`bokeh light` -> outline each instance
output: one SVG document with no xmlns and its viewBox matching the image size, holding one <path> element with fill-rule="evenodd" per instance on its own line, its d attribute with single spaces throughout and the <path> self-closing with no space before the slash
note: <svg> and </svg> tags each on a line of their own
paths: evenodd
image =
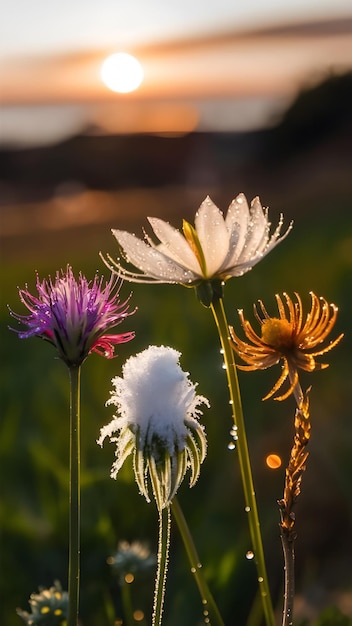
<svg viewBox="0 0 352 626">
<path fill-rule="evenodd" d="M 277 469 L 281 467 L 282 461 L 279 455 L 275 454 L 269 454 L 266 458 L 266 465 L 271 469 Z"/>
</svg>

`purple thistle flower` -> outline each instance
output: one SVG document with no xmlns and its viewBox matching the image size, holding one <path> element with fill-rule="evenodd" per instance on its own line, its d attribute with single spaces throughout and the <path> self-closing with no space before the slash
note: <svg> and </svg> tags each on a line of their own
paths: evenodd
<svg viewBox="0 0 352 626">
<path fill-rule="evenodd" d="M 127 342 L 134 338 L 134 332 L 119 334 L 104 334 L 109 330 L 120 323 L 128 316 L 136 311 L 129 311 L 129 296 L 124 302 L 120 302 L 119 295 L 122 281 L 113 277 L 103 285 L 103 278 L 96 275 L 93 281 L 89 281 L 80 273 L 77 281 L 69 264 L 66 271 L 57 272 L 54 281 L 50 277 L 41 281 L 37 273 L 36 285 L 38 296 L 32 295 L 27 289 L 19 289 L 20 300 L 31 313 L 27 316 L 18 314 L 10 310 L 10 314 L 18 321 L 27 326 L 27 330 L 14 330 L 21 339 L 36 336 L 46 340 L 57 348 L 60 358 L 69 366 L 80 366 L 88 355 L 93 351 L 109 358 L 114 357 L 114 345 Z"/>
</svg>

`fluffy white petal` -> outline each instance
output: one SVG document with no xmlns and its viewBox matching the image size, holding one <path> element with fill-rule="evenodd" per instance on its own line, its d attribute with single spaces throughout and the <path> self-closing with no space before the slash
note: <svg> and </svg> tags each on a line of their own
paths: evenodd
<svg viewBox="0 0 352 626">
<path fill-rule="evenodd" d="M 195 217 L 195 226 L 206 262 L 206 267 L 207 277 L 211 277 L 217 273 L 228 253 L 230 237 L 222 213 L 211 200 L 208 196 L 201 205 Z"/>
</svg>

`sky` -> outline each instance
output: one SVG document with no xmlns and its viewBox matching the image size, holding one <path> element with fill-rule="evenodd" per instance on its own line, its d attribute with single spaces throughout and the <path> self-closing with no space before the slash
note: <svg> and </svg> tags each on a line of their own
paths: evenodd
<svg viewBox="0 0 352 626">
<path fill-rule="evenodd" d="M 47 54 L 110 46 L 124 47 L 181 37 L 230 29 L 239 30 L 294 20 L 344 16 L 352 12 L 350 0 L 248 0 L 244 2 L 233 0 L 168 0 L 98 0 L 61 0 L 57 2 L 49 0 L 2 0 L 2 19 L 0 25 L 0 56 Z"/>
<path fill-rule="evenodd" d="M 258 127 L 279 114 L 305 81 L 317 80 L 331 69 L 352 69 L 352 11 L 350 0 L 284 0 L 217 0 L 213 2 L 182 0 L 80 0 L 30 0 L 1 0 L 3 18 L 0 23 L 0 142 L 18 141 L 24 143 L 55 141 L 90 124 L 102 126 L 108 132 L 152 131 L 234 130 Z M 117 51 L 130 51 L 141 60 L 146 78 L 137 92 L 123 97 L 110 93 L 100 80 L 100 65 L 108 54 Z M 323 30 L 279 29 L 293 23 L 313 24 L 320 20 L 328 20 Z M 274 26 L 275 32 L 266 31 Z"/>
</svg>

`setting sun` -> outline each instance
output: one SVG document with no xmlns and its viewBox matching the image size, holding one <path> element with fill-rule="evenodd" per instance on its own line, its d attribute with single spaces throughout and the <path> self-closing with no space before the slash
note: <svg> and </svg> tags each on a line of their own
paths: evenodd
<svg viewBox="0 0 352 626">
<path fill-rule="evenodd" d="M 143 69 L 139 61 L 131 55 L 126 53 L 115 53 L 106 58 L 101 67 L 101 78 L 104 84 L 112 91 L 122 93 L 127 93 L 136 90 L 142 82 L 144 75 Z"/>
</svg>

